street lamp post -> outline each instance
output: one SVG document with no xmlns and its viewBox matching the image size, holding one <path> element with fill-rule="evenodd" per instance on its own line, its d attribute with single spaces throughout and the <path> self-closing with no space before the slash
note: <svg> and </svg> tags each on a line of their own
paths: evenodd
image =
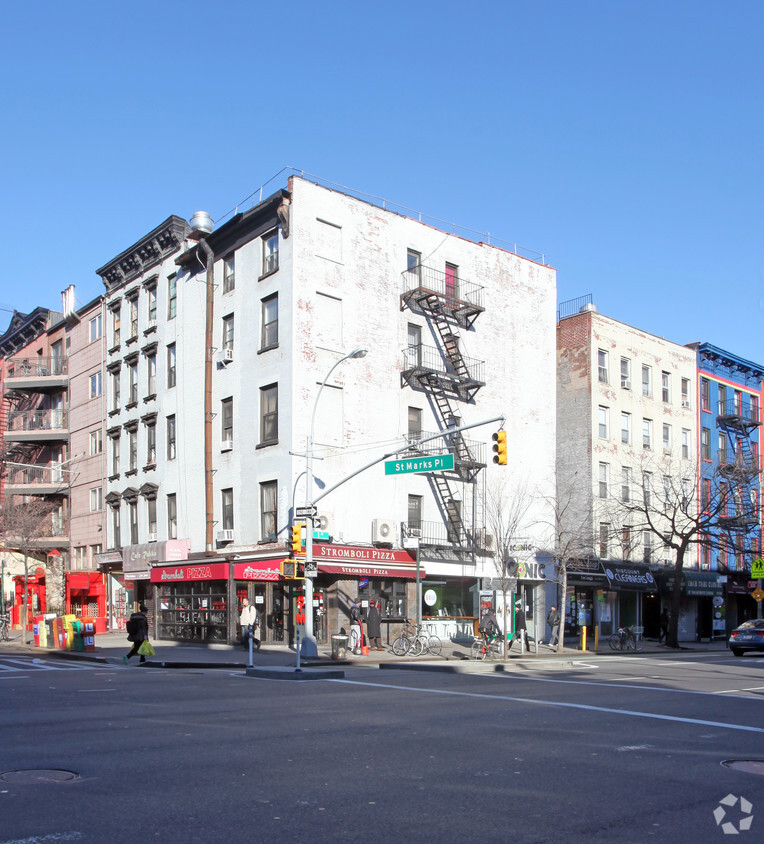
<svg viewBox="0 0 764 844">
<path fill-rule="evenodd" d="M 316 412 L 321 394 L 333 371 L 345 360 L 362 358 L 366 356 L 368 350 L 364 348 L 358 348 L 336 361 L 328 371 L 321 384 L 315 400 L 312 412 L 310 430 L 306 446 L 306 491 L 305 510 L 307 514 L 305 519 L 306 525 L 305 550 L 305 633 L 301 647 L 301 655 L 308 658 L 317 656 L 317 647 L 313 627 L 313 580 L 317 573 L 313 558 L 313 527 L 314 523 L 313 512 L 313 472 L 312 467 Z"/>
</svg>

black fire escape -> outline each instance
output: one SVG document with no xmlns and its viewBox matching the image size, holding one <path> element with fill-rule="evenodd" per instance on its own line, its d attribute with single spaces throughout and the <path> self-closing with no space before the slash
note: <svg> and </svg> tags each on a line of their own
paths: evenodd
<svg viewBox="0 0 764 844">
<path fill-rule="evenodd" d="M 409 345 L 403 352 L 402 385 L 427 394 L 440 431 L 446 432 L 460 426 L 461 420 L 460 405 L 472 402 L 477 392 L 484 384 L 484 363 L 463 355 L 461 331 L 469 331 L 483 310 L 483 287 L 457 278 L 455 271 L 447 272 L 417 264 L 402 273 L 403 285 L 401 309 L 409 309 L 425 318 L 435 345 Z M 458 485 L 475 484 L 480 470 L 485 468 L 484 444 L 468 441 L 461 432 L 453 432 L 420 447 L 412 440 L 412 451 L 454 454 L 454 467 L 452 471 L 428 473 L 427 478 L 444 519 L 445 531 L 443 536 L 438 536 L 436 531 L 422 531 L 421 544 L 448 547 L 469 552 L 481 546 L 472 528 L 475 520 L 468 527 Z M 420 437 L 425 438 L 429 434 L 422 432 Z"/>
</svg>

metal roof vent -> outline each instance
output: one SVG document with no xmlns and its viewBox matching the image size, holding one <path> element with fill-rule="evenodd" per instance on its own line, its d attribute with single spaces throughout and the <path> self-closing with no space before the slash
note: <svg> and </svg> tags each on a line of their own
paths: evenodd
<svg viewBox="0 0 764 844">
<path fill-rule="evenodd" d="M 585 313 L 589 312 L 593 313 L 597 313 L 598 309 L 596 305 L 592 302 L 584 304 L 579 310 L 579 313 Z"/>
<path fill-rule="evenodd" d="M 203 211 L 195 212 L 190 221 L 190 237 L 198 240 L 210 234 L 214 228 L 214 224 L 209 214 Z"/>
</svg>

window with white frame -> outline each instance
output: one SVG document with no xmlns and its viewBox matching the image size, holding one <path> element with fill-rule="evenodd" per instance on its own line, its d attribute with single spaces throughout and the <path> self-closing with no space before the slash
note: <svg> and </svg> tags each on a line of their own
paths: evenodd
<svg viewBox="0 0 764 844">
<path fill-rule="evenodd" d="M 111 475 L 116 476 L 120 473 L 120 445 L 121 441 L 119 432 L 117 432 L 110 436 L 111 458 Z"/>
<path fill-rule="evenodd" d="M 422 438 L 422 411 L 420 408 L 409 406 L 407 415 L 409 420 L 407 421 L 408 427 L 408 435 L 409 441 L 416 441 Z"/>
<path fill-rule="evenodd" d="M 146 449 L 147 465 L 150 466 L 156 463 L 156 420 L 151 420 L 146 423 Z"/>
<path fill-rule="evenodd" d="M 101 454 L 103 450 L 102 433 L 101 428 L 91 431 L 89 439 L 90 443 L 90 448 L 89 452 L 91 456 Z"/>
<path fill-rule="evenodd" d="M 102 486 L 90 488 L 90 512 L 97 512 L 101 510 L 103 506 L 103 495 Z"/>
<path fill-rule="evenodd" d="M 128 384 L 129 388 L 128 405 L 133 405 L 138 403 L 138 381 L 137 360 L 134 359 L 127 363 L 128 373 Z"/>
<path fill-rule="evenodd" d="M 408 516 L 407 527 L 410 529 L 421 529 L 422 517 L 422 510 L 423 496 L 419 495 L 408 495 Z"/>
<path fill-rule="evenodd" d="M 112 396 L 111 406 L 112 410 L 119 410 L 120 402 L 120 370 L 115 370 L 110 373 L 111 387 L 111 398 Z"/>
<path fill-rule="evenodd" d="M 274 294 L 262 300 L 261 307 L 261 349 L 273 348 L 278 345 L 278 294 Z"/>
<path fill-rule="evenodd" d="M 621 529 L 622 558 L 625 560 L 629 560 L 631 549 L 631 527 L 627 525 L 623 525 Z"/>
<path fill-rule="evenodd" d="M 621 442 L 627 445 L 631 445 L 631 413 L 621 412 Z"/>
<path fill-rule="evenodd" d="M 157 531 L 157 513 L 156 498 L 152 496 L 146 499 L 146 511 L 148 532 L 151 536 L 156 537 Z"/>
<path fill-rule="evenodd" d="M 663 370 L 661 374 L 661 379 L 662 401 L 665 403 L 671 403 L 671 374 Z"/>
<path fill-rule="evenodd" d="M 624 389 L 631 389 L 631 360 L 626 357 L 620 357 L 620 375 L 621 387 Z"/>
<path fill-rule="evenodd" d="M 422 335 L 421 326 L 416 324 L 408 323 L 407 328 L 407 366 L 411 368 L 421 366 L 422 360 Z"/>
<path fill-rule="evenodd" d="M 266 444 L 278 442 L 278 385 L 274 384 L 260 389 L 260 444 Z"/>
<path fill-rule="evenodd" d="M 177 314 L 177 280 L 176 275 L 172 274 L 167 280 L 168 298 L 168 308 L 167 319 L 170 320 L 175 318 Z"/>
<path fill-rule="evenodd" d="M 229 314 L 224 316 L 222 322 L 222 348 L 228 350 L 232 350 L 234 346 L 234 314 Z"/>
<path fill-rule="evenodd" d="M 649 398 L 652 397 L 652 371 L 650 366 L 646 365 L 642 365 L 641 370 L 641 375 L 642 395 Z"/>
<path fill-rule="evenodd" d="M 121 515 L 119 505 L 118 503 L 111 508 L 111 523 L 113 543 L 114 547 L 117 548 L 121 547 Z"/>
<path fill-rule="evenodd" d="M 233 252 L 223 260 L 223 293 L 231 292 L 235 287 L 235 258 Z"/>
<path fill-rule="evenodd" d="M 599 522 L 599 557 L 603 559 L 607 558 L 609 554 L 609 524 L 604 522 Z"/>
<path fill-rule="evenodd" d="M 174 414 L 166 417 L 166 439 L 167 447 L 166 452 L 168 460 L 174 460 L 176 457 L 176 417 Z"/>
<path fill-rule="evenodd" d="M 279 241 L 278 232 L 277 228 L 262 238 L 263 249 L 262 264 L 262 272 L 261 277 L 268 275 L 279 269 Z"/>
<path fill-rule="evenodd" d="M 690 379 L 686 378 L 681 378 L 681 399 L 683 408 L 691 408 L 690 398 L 690 394 L 691 384 Z"/>
<path fill-rule="evenodd" d="M 102 335 L 102 318 L 101 314 L 99 314 L 89 321 L 89 334 L 91 343 L 99 339 Z"/>
<path fill-rule="evenodd" d="M 709 380 L 705 378 L 701 378 L 700 386 L 701 388 L 701 409 L 704 411 L 710 411 L 710 384 Z"/>
<path fill-rule="evenodd" d="M 672 428 L 670 424 L 664 423 L 662 425 L 662 444 L 664 453 L 670 453 L 672 446 Z"/>
<path fill-rule="evenodd" d="M 681 436 L 681 454 L 683 459 L 690 459 L 691 455 L 690 439 L 691 433 L 689 429 L 682 429 Z"/>
<path fill-rule="evenodd" d="M 622 502 L 627 503 L 631 501 L 631 469 L 628 467 L 622 467 L 621 486 L 621 498 Z"/>
<path fill-rule="evenodd" d="M 176 494 L 167 494 L 167 513 L 168 539 L 177 539 L 177 503 Z"/>
<path fill-rule="evenodd" d="M 120 345 L 120 325 L 121 309 L 119 303 L 110 310 L 111 316 L 112 346 L 116 347 Z"/>
<path fill-rule="evenodd" d="M 652 420 L 643 417 L 642 431 L 643 449 L 647 450 L 651 450 L 653 446 Z"/>
<path fill-rule="evenodd" d="M 599 481 L 599 496 L 602 500 L 608 498 L 609 490 L 609 464 L 604 462 L 599 462 L 599 473 L 598 477 Z"/>
<path fill-rule="evenodd" d="M 133 472 L 137 470 L 138 462 L 137 434 L 137 430 L 134 428 L 128 431 L 128 443 L 129 465 L 129 471 Z"/>
<path fill-rule="evenodd" d="M 711 433 L 710 429 L 706 427 L 701 427 L 701 459 L 707 461 L 711 459 L 710 447 Z"/>
<path fill-rule="evenodd" d="M 128 337 L 128 341 L 137 338 L 138 330 L 138 296 L 136 295 L 128 299 L 129 336 Z"/>
<path fill-rule="evenodd" d="M 645 528 L 642 532 L 643 562 L 648 564 L 652 562 L 652 532 Z"/>
<path fill-rule="evenodd" d="M 229 397 L 221 401 L 221 438 L 224 443 L 233 443 L 233 398 Z"/>
<path fill-rule="evenodd" d="M 413 287 L 419 286 L 421 274 L 421 252 L 411 249 L 407 249 L 407 268 L 406 272 L 409 280 L 409 289 Z"/>
<path fill-rule="evenodd" d="M 234 511 L 233 488 L 227 488 L 221 490 L 222 519 L 221 522 L 223 530 L 234 530 Z"/>
<path fill-rule="evenodd" d="M 89 383 L 89 395 L 91 399 L 102 396 L 102 376 L 100 371 L 90 376 Z"/>
<path fill-rule="evenodd" d="M 609 408 L 605 406 L 599 406 L 598 411 L 598 437 L 601 439 L 609 439 Z"/>
<path fill-rule="evenodd" d="M 147 312 L 148 324 L 150 327 L 156 325 L 157 317 L 157 289 L 155 284 L 147 289 Z"/>
<path fill-rule="evenodd" d="M 157 391 L 156 386 L 156 371 L 157 361 L 156 354 L 152 353 L 146 358 L 147 362 L 147 397 L 155 396 Z"/>
<path fill-rule="evenodd" d="M 642 478 L 643 504 L 646 509 L 650 507 L 652 502 L 652 473 L 648 472 L 644 472 Z"/>
<path fill-rule="evenodd" d="M 662 478 L 663 486 L 663 499 L 664 505 L 668 505 L 672 503 L 673 491 L 673 485 L 670 477 L 664 474 Z"/>
<path fill-rule="evenodd" d="M 278 510 L 277 501 L 277 480 L 260 483 L 261 538 L 263 542 L 274 541 L 277 537 Z"/>
<path fill-rule="evenodd" d="M 167 387 L 169 389 L 176 386 L 176 343 L 167 344 L 167 369 L 166 373 Z"/>
<path fill-rule="evenodd" d="M 609 383 L 609 359 L 608 352 L 600 349 L 598 352 L 598 380 L 602 383 Z"/>
<path fill-rule="evenodd" d="M 138 543 L 138 511 L 137 500 L 130 500 L 127 504 L 130 538 L 130 544 L 134 545 Z"/>
</svg>

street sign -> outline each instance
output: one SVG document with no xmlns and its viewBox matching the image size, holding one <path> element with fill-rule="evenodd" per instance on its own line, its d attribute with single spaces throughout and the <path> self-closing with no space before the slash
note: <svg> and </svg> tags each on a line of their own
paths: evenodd
<svg viewBox="0 0 764 844">
<path fill-rule="evenodd" d="M 752 593 L 752 597 L 758 602 L 761 602 L 764 597 L 764 590 L 758 588 Z"/>
<path fill-rule="evenodd" d="M 751 575 L 753 579 L 764 579 L 764 559 L 758 558 L 752 562 L 752 566 Z"/>
<path fill-rule="evenodd" d="M 304 566 L 304 573 L 305 577 L 313 579 L 317 577 L 318 572 L 316 563 L 306 563 Z"/>
<path fill-rule="evenodd" d="M 317 514 L 317 508 L 314 504 L 309 506 L 295 507 L 295 518 L 299 519 L 302 518 L 314 518 Z"/>
<path fill-rule="evenodd" d="M 445 471 L 454 469 L 454 454 L 444 454 L 442 455 L 432 455 L 414 458 L 409 458 L 385 462 L 385 475 L 395 475 L 409 473 L 439 471 Z"/>
</svg>

